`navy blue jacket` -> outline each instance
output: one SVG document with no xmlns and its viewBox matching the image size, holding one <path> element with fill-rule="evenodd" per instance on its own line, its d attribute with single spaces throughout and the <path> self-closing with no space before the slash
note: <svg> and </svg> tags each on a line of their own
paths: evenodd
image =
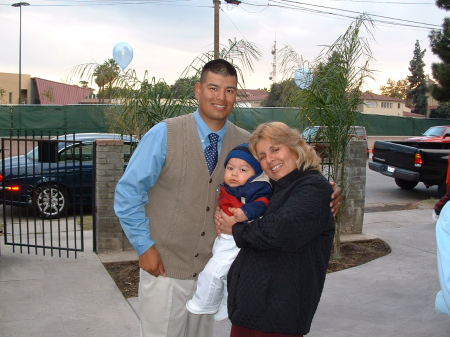
<svg viewBox="0 0 450 337">
<path fill-rule="evenodd" d="M 238 223 L 233 226 L 233 236 L 240 251 L 228 273 L 228 310 L 230 319 L 233 324 L 270 333 L 297 334 L 307 334 L 319 302 L 323 287 L 334 235 L 335 225 L 329 204 L 331 199 L 332 188 L 328 181 L 317 171 L 300 172 L 296 170 L 277 181 L 272 181 L 273 193 L 269 206 L 264 216 L 249 223 Z"/>
</svg>

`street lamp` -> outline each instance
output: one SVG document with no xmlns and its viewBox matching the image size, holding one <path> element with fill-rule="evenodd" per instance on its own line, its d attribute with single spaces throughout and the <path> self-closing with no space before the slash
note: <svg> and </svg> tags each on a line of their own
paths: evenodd
<svg viewBox="0 0 450 337">
<path fill-rule="evenodd" d="M 22 17 L 21 10 L 22 6 L 29 6 L 30 4 L 26 2 L 20 2 L 12 4 L 13 7 L 19 7 L 20 11 L 19 31 L 19 93 L 18 104 L 21 104 L 21 20 L 22 22 L 21 17 Z"/>
</svg>

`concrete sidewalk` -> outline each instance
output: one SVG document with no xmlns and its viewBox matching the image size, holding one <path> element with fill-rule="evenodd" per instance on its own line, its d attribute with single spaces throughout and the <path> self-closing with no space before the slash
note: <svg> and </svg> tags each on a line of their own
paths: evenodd
<svg viewBox="0 0 450 337">
<path fill-rule="evenodd" d="M 436 265 L 434 226 L 431 220 L 431 209 L 417 209 L 400 211 L 365 213 L 364 232 L 376 235 L 389 243 L 392 249 L 392 254 L 360 266 L 328 275 L 321 301 L 310 332 L 309 337 L 408 337 L 413 336 L 450 337 L 450 317 L 434 313 L 434 296 L 439 287 Z M 121 294 L 104 268 L 100 260 L 89 248 L 76 259 L 12 253 L 11 247 L 5 247 L 2 240 L 0 262 L 0 336 L 9 337 L 123 337 L 139 336 L 137 318 L 130 304 Z M 230 322 L 224 321 L 216 325 L 214 337 L 229 337 Z"/>
<path fill-rule="evenodd" d="M 366 213 L 364 221 L 364 232 L 377 235 L 391 246 L 392 253 L 363 265 L 327 275 L 324 291 L 308 337 L 380 337 L 409 337 L 413 336 L 430 337 L 450 337 L 450 317 L 435 313 L 434 308 L 435 293 L 440 289 L 436 267 L 435 225 L 431 219 L 431 208 L 399 211 Z"/>
<path fill-rule="evenodd" d="M 86 251 L 78 254 L 78 259 L 74 258 L 72 252 L 70 258 L 53 256 L 41 256 L 32 254 L 22 253 L 16 247 L 16 253 L 12 253 L 11 246 L 4 246 L 1 236 L 0 277 L 0 336 L 5 337 L 133 337 L 139 336 L 137 318 L 127 301 L 122 295 L 100 261 L 97 255 L 92 252 L 92 232 L 85 232 Z"/>
</svg>

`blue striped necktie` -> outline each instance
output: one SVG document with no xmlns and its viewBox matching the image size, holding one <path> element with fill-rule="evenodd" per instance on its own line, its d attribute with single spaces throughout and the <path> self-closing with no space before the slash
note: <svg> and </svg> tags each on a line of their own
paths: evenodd
<svg viewBox="0 0 450 337">
<path fill-rule="evenodd" d="M 217 163 L 218 157 L 218 150 L 217 148 L 219 137 L 216 133 L 209 133 L 208 137 L 210 141 L 210 145 L 207 146 L 204 151 L 205 156 L 210 176 L 212 173 Z"/>
</svg>

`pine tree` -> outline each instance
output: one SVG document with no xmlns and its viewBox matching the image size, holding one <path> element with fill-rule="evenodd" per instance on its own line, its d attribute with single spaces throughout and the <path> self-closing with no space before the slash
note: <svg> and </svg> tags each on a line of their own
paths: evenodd
<svg viewBox="0 0 450 337">
<path fill-rule="evenodd" d="M 432 85 L 431 90 L 432 96 L 441 103 L 440 105 L 450 101 L 450 18 L 445 18 L 442 26 L 442 30 L 433 30 L 430 35 L 430 43 L 432 52 L 438 56 L 443 62 L 432 64 L 432 72 L 434 79 L 438 82 L 436 85 Z M 438 0 L 436 3 L 438 7 L 446 10 L 450 10 L 450 0 Z"/>
<path fill-rule="evenodd" d="M 448 10 L 450 10 L 450 1 L 448 0 L 436 0 L 436 5 L 441 8 Z"/>
<path fill-rule="evenodd" d="M 412 73 L 408 76 L 409 86 L 409 90 L 408 97 L 414 105 L 414 112 L 419 114 L 426 115 L 427 111 L 427 99 L 426 95 L 427 91 L 426 80 L 424 72 L 424 68 L 425 64 L 423 59 L 426 49 L 421 50 L 420 45 L 418 40 L 416 40 L 413 57 L 410 63 L 409 71 Z"/>
</svg>

